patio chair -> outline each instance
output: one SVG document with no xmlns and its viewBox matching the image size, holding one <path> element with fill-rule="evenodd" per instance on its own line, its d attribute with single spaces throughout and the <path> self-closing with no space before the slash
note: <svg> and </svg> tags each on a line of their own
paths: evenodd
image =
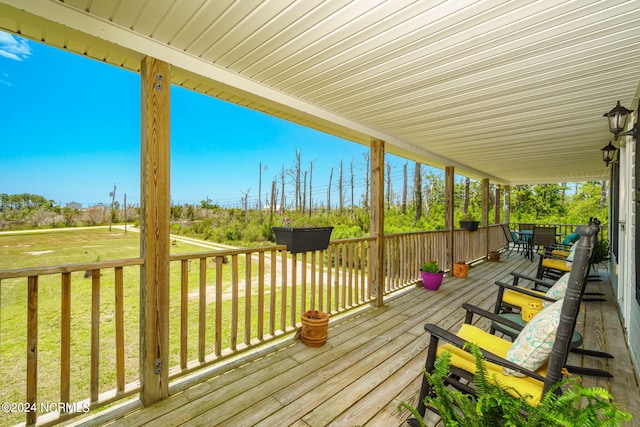
<svg viewBox="0 0 640 427">
<path fill-rule="evenodd" d="M 519 237 L 517 233 L 509 229 L 508 225 L 503 223 L 501 225 L 504 233 L 508 243 L 504 246 L 506 251 L 508 248 L 507 259 L 511 253 L 515 248 L 519 253 L 521 248 L 524 250 L 527 243 Z"/>
<path fill-rule="evenodd" d="M 531 254 L 533 259 L 533 251 L 539 251 L 541 246 L 542 248 L 549 247 L 556 244 L 556 231 L 555 227 L 551 226 L 534 226 L 533 229 L 531 244 L 532 246 L 532 250 Z"/>
<path fill-rule="evenodd" d="M 563 276 L 545 292 L 520 286 L 515 286 L 498 281 L 494 283 L 499 287 L 494 310 L 494 314 L 513 323 L 506 324 L 500 321 L 492 320 L 489 332 L 493 335 L 497 331 L 513 340 L 515 340 L 533 314 L 554 303 L 558 300 L 564 298 L 569 278 L 569 272 Z M 614 358 L 611 354 L 604 352 L 582 348 L 583 336 L 575 330 L 571 338 L 570 352 L 587 356 L 606 358 Z M 613 377 L 610 373 L 604 370 L 568 365 L 566 367 L 568 371 L 575 374 L 602 377 Z M 539 283 L 543 281 L 525 276 L 518 276 Z M 584 302 L 584 292 L 585 280 L 583 284 L 581 298 Z M 543 283 L 548 286 L 548 281 Z"/>
<path fill-rule="evenodd" d="M 541 279 L 547 278 L 554 281 L 559 279 L 564 274 L 571 271 L 574 255 L 575 243 L 566 256 L 557 253 L 554 255 L 552 250 L 550 253 L 540 254 L 539 263 L 536 278 Z M 597 243 L 597 233 L 592 243 L 593 246 L 591 252 L 589 263 L 589 270 L 593 266 L 595 259 L 595 246 Z M 597 224 L 597 232 L 599 232 L 600 221 L 596 218 L 591 218 L 590 224 Z"/>
<path fill-rule="evenodd" d="M 466 393 L 473 393 L 473 378 L 475 371 L 475 363 L 468 349 L 464 347 L 465 342 L 472 342 L 478 345 L 487 361 L 486 365 L 489 376 L 501 386 L 505 386 L 523 395 L 527 394 L 531 396 L 530 403 L 535 405 L 547 391 L 564 377 L 562 371 L 565 366 L 578 313 L 583 285 L 588 271 L 588 262 L 592 246 L 589 239 L 597 233 L 596 227 L 589 226 L 583 233 L 577 247 L 566 293 L 564 299 L 556 302 L 536 315 L 513 343 L 495 336 L 471 324 L 475 309 L 466 304 L 467 316 L 458 334 L 453 334 L 433 324 L 427 324 L 423 327 L 430 335 L 430 342 L 424 370 L 433 374 L 436 356 L 446 350 L 452 354 L 449 374 L 445 379 L 446 383 Z M 423 377 L 417 411 L 423 416 L 427 408 L 424 402 L 425 396 L 435 393 L 427 379 Z M 539 341 L 541 345 L 535 346 L 532 341 L 527 340 L 530 330 L 539 328 L 548 331 L 546 338 Z M 440 346 L 440 340 L 447 342 Z"/>
</svg>

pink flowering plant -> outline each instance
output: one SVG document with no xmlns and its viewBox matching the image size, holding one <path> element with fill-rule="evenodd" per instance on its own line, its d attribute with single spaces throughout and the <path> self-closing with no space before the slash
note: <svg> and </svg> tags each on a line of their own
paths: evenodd
<svg viewBox="0 0 640 427">
<path fill-rule="evenodd" d="M 437 273 L 441 271 L 438 265 L 437 261 L 431 260 L 429 260 L 423 264 L 420 270 L 426 272 Z"/>
<path fill-rule="evenodd" d="M 310 310 L 306 312 L 308 318 L 311 319 L 320 319 L 321 317 L 321 313 L 317 310 Z"/>
</svg>

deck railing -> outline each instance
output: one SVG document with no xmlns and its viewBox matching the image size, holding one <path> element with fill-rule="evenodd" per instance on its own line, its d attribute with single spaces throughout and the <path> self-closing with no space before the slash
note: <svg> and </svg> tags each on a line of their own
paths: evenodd
<svg viewBox="0 0 640 427">
<path fill-rule="evenodd" d="M 3 379 L 0 402 L 16 402 L 16 406 L 3 415 L 3 423 L 54 423 L 115 401 L 140 391 L 139 376 L 140 267 L 144 259 L 134 259 L 0 271 L 0 339 L 16 350 L 0 355 L 0 374 Z M 169 376 L 173 379 L 234 354 L 297 331 L 301 312 L 315 308 L 335 315 L 373 301 L 373 291 L 368 280 L 371 275 L 370 244 L 373 238 L 334 240 L 325 251 L 290 254 L 281 246 L 172 255 L 170 269 Z M 419 281 L 419 267 L 425 260 L 435 259 L 444 267 L 447 263 L 447 233 L 442 230 L 385 236 L 385 294 Z M 504 246 L 504 239 L 499 239 L 500 226 L 476 231 L 454 230 L 454 258 L 469 261 L 485 257 L 488 251 Z M 26 307 L 24 328 L 9 329 L 1 313 L 3 306 L 21 299 Z"/>
</svg>

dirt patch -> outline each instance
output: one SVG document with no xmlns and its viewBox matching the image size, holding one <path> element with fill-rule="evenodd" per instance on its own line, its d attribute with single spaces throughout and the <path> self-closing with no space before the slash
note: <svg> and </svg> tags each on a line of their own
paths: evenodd
<svg viewBox="0 0 640 427">
<path fill-rule="evenodd" d="M 23 254 L 31 255 L 35 255 L 36 256 L 44 254 L 51 253 L 54 251 L 52 250 L 45 250 L 43 251 L 23 252 Z"/>
</svg>

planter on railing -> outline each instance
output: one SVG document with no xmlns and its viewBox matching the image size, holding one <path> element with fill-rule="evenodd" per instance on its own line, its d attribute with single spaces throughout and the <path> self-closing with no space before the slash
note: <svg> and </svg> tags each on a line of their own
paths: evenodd
<svg viewBox="0 0 640 427">
<path fill-rule="evenodd" d="M 461 220 L 460 222 L 459 220 L 460 226 L 460 227 L 466 229 L 470 231 L 477 231 L 479 226 L 479 221 L 465 221 Z"/>
<path fill-rule="evenodd" d="M 286 245 L 289 252 L 294 253 L 321 250 L 327 249 L 331 234 L 334 227 L 315 227 L 307 228 L 277 227 L 273 226 L 272 229 L 274 231 L 276 242 L 281 245 Z"/>
</svg>

